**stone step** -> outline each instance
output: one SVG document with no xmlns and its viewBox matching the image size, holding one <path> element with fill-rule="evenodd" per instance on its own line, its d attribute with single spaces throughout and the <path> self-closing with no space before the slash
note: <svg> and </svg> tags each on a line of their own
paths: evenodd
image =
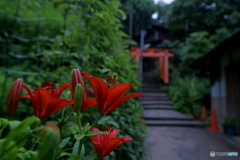
<svg viewBox="0 0 240 160">
<path fill-rule="evenodd" d="M 151 88 L 154 87 L 160 87 L 155 83 L 144 83 L 143 82 L 142 87 L 146 88 L 147 87 Z"/>
<path fill-rule="evenodd" d="M 148 96 L 146 97 L 145 95 L 143 98 L 142 96 L 142 100 L 145 101 L 169 101 L 169 98 L 164 96 L 165 97 L 161 96 L 163 97 L 160 96 L 158 97 L 154 97 Z"/>
<path fill-rule="evenodd" d="M 148 126 L 175 126 L 190 127 L 203 127 L 203 128 L 207 126 L 206 123 L 199 121 L 191 121 L 185 120 L 187 121 L 171 120 L 144 120 L 145 124 Z"/>
<path fill-rule="evenodd" d="M 157 83 L 157 81 L 153 76 L 143 75 L 143 77 L 142 82 L 145 83 L 153 83 L 151 82 Z"/>
<path fill-rule="evenodd" d="M 141 103 L 144 105 L 172 105 L 172 102 L 168 101 L 142 101 Z"/>
<path fill-rule="evenodd" d="M 142 88 L 142 91 L 145 92 L 151 92 L 156 93 L 160 92 L 160 89 L 158 88 Z"/>
<path fill-rule="evenodd" d="M 159 93 L 160 92 L 160 88 L 158 87 L 141 87 L 141 90 L 144 91 L 152 91 L 150 92 L 154 91 L 155 93 Z"/>
<path fill-rule="evenodd" d="M 158 92 L 158 93 L 147 92 L 143 92 L 141 93 L 145 96 L 143 97 L 167 97 L 169 96 L 165 93 Z"/>
<path fill-rule="evenodd" d="M 174 110 L 174 108 L 170 105 L 144 105 L 143 107 L 146 111 L 146 109 L 149 110 L 154 109 L 161 110 L 165 110 L 169 109 L 170 110 Z"/>
<path fill-rule="evenodd" d="M 176 121 L 193 121 L 194 119 L 190 117 L 157 117 L 159 116 L 153 117 L 154 116 L 150 117 L 147 117 L 143 116 L 142 119 L 147 120 L 159 121 L 163 120 Z"/>
<path fill-rule="evenodd" d="M 149 120 L 193 120 L 193 117 L 189 116 L 186 116 L 179 112 L 175 110 L 164 110 L 153 109 L 149 110 L 145 110 L 143 114 L 142 118 Z"/>
</svg>

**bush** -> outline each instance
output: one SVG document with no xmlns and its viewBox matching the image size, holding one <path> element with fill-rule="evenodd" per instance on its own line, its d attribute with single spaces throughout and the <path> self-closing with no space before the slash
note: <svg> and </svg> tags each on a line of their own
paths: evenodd
<svg viewBox="0 0 240 160">
<path fill-rule="evenodd" d="M 204 79 L 200 79 L 195 77 L 193 78 L 188 77 L 182 78 L 177 78 L 173 79 L 169 86 L 168 90 L 169 96 L 174 105 L 175 109 L 176 109 L 181 112 L 188 115 L 196 115 L 200 114 L 203 101 L 204 95 L 208 93 L 208 89 L 207 89 L 209 84 L 208 80 Z"/>
</svg>

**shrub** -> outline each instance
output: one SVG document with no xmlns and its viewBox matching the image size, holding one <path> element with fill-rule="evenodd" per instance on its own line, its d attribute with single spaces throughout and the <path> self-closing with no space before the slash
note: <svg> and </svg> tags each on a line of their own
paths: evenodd
<svg viewBox="0 0 240 160">
<path fill-rule="evenodd" d="M 188 77 L 182 78 L 177 77 L 179 78 L 172 79 L 174 80 L 170 83 L 168 90 L 169 95 L 171 100 L 174 104 L 175 109 L 176 109 L 185 114 L 197 115 L 200 114 L 201 110 L 202 102 L 204 95 L 204 94 L 208 93 L 208 89 L 207 88 L 209 84 L 208 80 L 204 79 L 200 79 L 195 77 L 193 78 Z"/>
</svg>

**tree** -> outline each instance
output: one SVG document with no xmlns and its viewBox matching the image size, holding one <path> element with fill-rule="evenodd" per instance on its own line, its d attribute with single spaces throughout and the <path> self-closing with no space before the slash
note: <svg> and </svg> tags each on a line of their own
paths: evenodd
<svg viewBox="0 0 240 160">
<path fill-rule="evenodd" d="M 214 2 L 211 0 L 193 0 L 189 1 L 181 0 L 175 0 L 170 6 L 169 12 L 167 14 L 167 28 L 176 34 L 183 36 L 185 32 L 181 32 L 185 29 L 188 33 L 205 30 L 211 34 L 214 34 L 216 29 L 226 26 L 225 27 L 232 31 L 236 30 L 240 24 L 240 5 L 239 7 L 240 0 L 215 0 Z"/>
<path fill-rule="evenodd" d="M 129 35 L 133 37 L 140 34 L 141 29 L 145 29 L 152 24 L 153 20 L 152 19 L 152 15 L 156 10 L 156 6 L 153 1 L 154 0 L 121 0 L 122 6 L 123 11 L 126 13 L 126 17 L 122 17 L 123 24 L 124 26 L 124 32 L 129 34 Z"/>
</svg>

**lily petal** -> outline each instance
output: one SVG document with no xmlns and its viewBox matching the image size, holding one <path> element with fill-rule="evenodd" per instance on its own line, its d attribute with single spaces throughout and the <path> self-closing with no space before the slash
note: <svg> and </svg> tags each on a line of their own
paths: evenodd
<svg viewBox="0 0 240 160">
<path fill-rule="evenodd" d="M 108 139 L 112 139 L 117 137 L 118 131 L 117 129 L 109 129 L 111 130 L 107 132 L 109 132 L 108 136 L 109 134 Z"/>
<path fill-rule="evenodd" d="M 21 98 L 31 99 L 29 95 L 25 95 L 27 96 L 21 96 Z"/>
<path fill-rule="evenodd" d="M 107 114 L 115 109 L 119 106 L 126 101 L 131 98 L 139 96 L 137 97 L 143 97 L 143 95 L 139 93 L 133 93 L 127 96 L 125 96 L 120 99 L 119 99 L 116 101 L 114 103 L 109 109 L 108 107 L 108 111 L 107 109 L 103 114 Z"/>
<path fill-rule="evenodd" d="M 116 85 L 108 89 L 108 96 L 107 100 L 105 104 L 106 107 L 107 105 L 107 108 L 104 108 L 107 109 L 115 102 L 119 99 L 125 94 L 126 94 L 133 85 L 134 84 L 119 84 L 117 85 Z M 107 110 L 103 110 L 105 111 Z"/>
<path fill-rule="evenodd" d="M 98 135 L 94 136 L 91 136 L 90 138 L 93 144 L 95 145 L 96 144 L 100 144 L 101 143 L 101 139 L 102 135 Z M 93 128 L 89 131 L 92 132 L 101 131 L 97 128 Z"/>
<path fill-rule="evenodd" d="M 47 108 L 47 106 L 50 102 L 52 99 L 51 95 L 48 90 L 41 88 L 35 88 L 34 91 L 35 99 L 31 99 L 35 115 L 40 118 L 41 115 L 40 114 L 44 112 Z M 33 102 L 35 101 L 36 103 Z"/>
<path fill-rule="evenodd" d="M 55 89 L 59 91 L 57 92 L 55 97 L 58 98 L 56 97 L 60 97 L 64 89 L 72 84 L 73 83 L 64 83 L 64 84 L 57 88 Z"/>
<path fill-rule="evenodd" d="M 86 77 L 90 82 L 94 92 L 96 99 L 97 100 L 100 112 L 101 114 L 104 110 L 104 107 L 106 99 L 107 99 L 108 93 L 108 88 L 104 81 L 101 79 L 97 77 L 92 77 L 86 76 Z M 85 77 L 85 74 L 84 75 Z"/>
<path fill-rule="evenodd" d="M 110 154 L 112 151 L 122 144 L 128 141 L 132 141 L 132 139 L 127 137 L 123 137 L 121 138 L 115 138 L 107 140 L 104 144 L 104 149 L 103 153 L 100 158 L 103 158 Z"/>
<path fill-rule="evenodd" d="M 98 104 L 97 103 L 97 102 L 95 98 L 87 98 L 89 99 L 84 99 L 81 109 L 82 110 L 84 110 L 91 107 Z"/>
<path fill-rule="evenodd" d="M 47 105 L 46 109 L 47 108 L 40 116 L 40 117 L 38 118 L 43 119 L 47 117 L 61 109 L 68 105 L 74 104 L 74 101 L 72 100 L 67 100 L 60 98 L 55 98 Z"/>
</svg>

